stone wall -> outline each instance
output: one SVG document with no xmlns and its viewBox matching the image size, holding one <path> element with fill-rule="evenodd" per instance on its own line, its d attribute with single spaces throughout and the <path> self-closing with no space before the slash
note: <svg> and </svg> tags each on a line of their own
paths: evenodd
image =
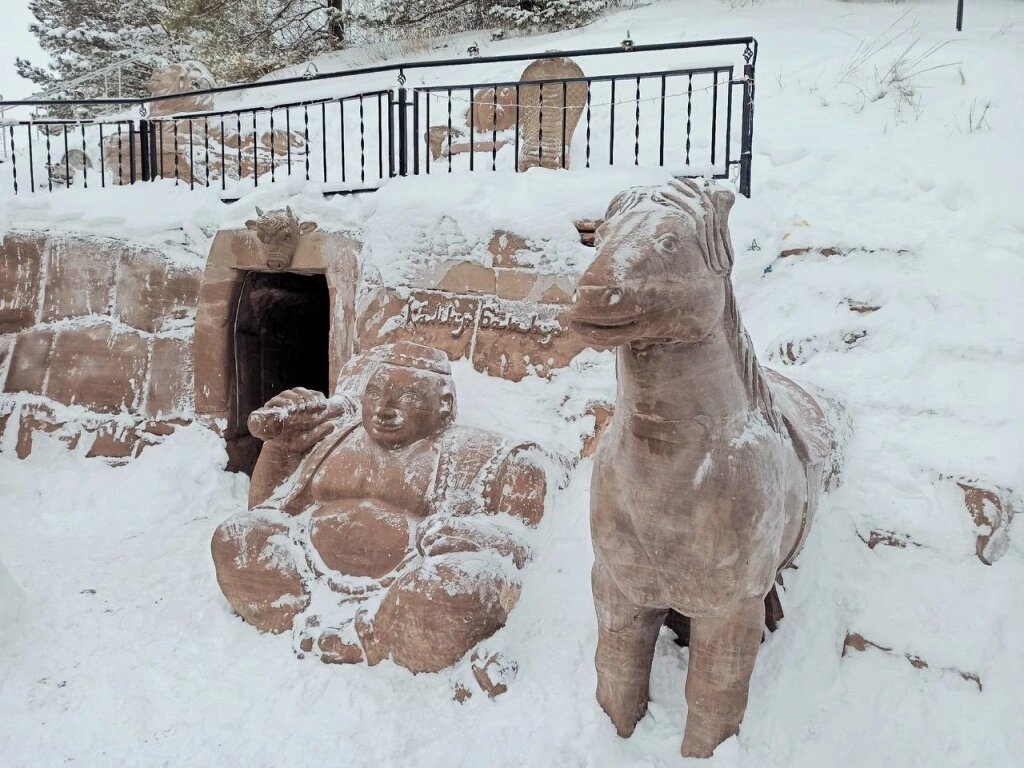
<svg viewBox="0 0 1024 768">
<path fill-rule="evenodd" d="M 197 265 L 181 265 L 157 250 L 110 239 L 13 231 L 4 237 L 0 262 L 0 425 L 6 439 L 15 439 L 19 456 L 29 453 L 34 431 L 54 432 L 71 446 L 87 440 L 89 454 L 123 458 L 133 456 L 193 416 L 191 341 L 201 272 Z"/>
</svg>

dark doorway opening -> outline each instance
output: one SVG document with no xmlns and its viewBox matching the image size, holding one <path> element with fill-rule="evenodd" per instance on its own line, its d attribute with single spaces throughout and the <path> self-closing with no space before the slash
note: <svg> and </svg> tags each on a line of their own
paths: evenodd
<svg viewBox="0 0 1024 768">
<path fill-rule="evenodd" d="M 250 443 L 239 468 L 251 473 L 261 442 L 248 436 L 247 421 L 250 413 L 284 390 L 303 387 L 329 394 L 329 360 L 330 300 L 326 278 L 323 274 L 273 273 L 248 272 L 244 281 L 235 318 L 234 338 L 236 391 L 239 437 Z"/>
</svg>

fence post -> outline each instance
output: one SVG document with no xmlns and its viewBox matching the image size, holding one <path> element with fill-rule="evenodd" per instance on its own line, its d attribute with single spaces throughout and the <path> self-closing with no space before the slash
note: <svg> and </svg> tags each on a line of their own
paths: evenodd
<svg viewBox="0 0 1024 768">
<path fill-rule="evenodd" d="M 136 132 L 135 122 L 129 119 L 128 123 L 129 155 L 129 183 L 134 184 L 136 180 L 136 153 L 135 149 L 136 145 L 135 130 Z"/>
<path fill-rule="evenodd" d="M 741 143 L 739 189 L 740 193 L 749 198 L 751 194 L 751 175 L 754 105 L 755 83 L 755 74 L 754 53 L 748 45 L 743 55 L 746 61 L 743 71 L 744 75 L 743 94 L 743 107 L 741 131 Z"/>
<path fill-rule="evenodd" d="M 408 128 L 407 111 L 408 103 L 407 90 L 403 85 L 398 88 L 398 169 L 399 175 L 404 176 L 408 175 Z"/>
<path fill-rule="evenodd" d="M 150 122 L 144 119 L 139 121 L 139 127 L 140 169 L 141 181 L 149 181 L 151 177 L 150 128 Z"/>
</svg>

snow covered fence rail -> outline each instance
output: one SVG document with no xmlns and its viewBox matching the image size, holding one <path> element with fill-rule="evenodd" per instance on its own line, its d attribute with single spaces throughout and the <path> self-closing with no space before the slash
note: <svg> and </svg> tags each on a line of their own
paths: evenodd
<svg viewBox="0 0 1024 768">
<path fill-rule="evenodd" d="M 154 96 L 148 99 L 51 100 L 0 102 L 0 108 L 32 106 L 34 117 L 0 124 L 9 158 L 0 167 L 2 182 L 17 194 L 51 191 L 67 186 L 100 187 L 168 179 L 179 185 L 219 187 L 225 197 L 234 198 L 257 186 L 295 176 L 320 185 L 325 195 L 372 191 L 394 176 L 472 171 L 522 171 L 535 166 L 578 169 L 620 164 L 668 167 L 675 175 L 735 178 L 741 193 L 750 196 L 756 39 L 749 37 L 639 45 L 626 38 L 619 47 L 481 57 L 412 62 Z M 71 108 L 137 106 L 142 118 L 37 119 L 35 113 L 52 107 Z M 234 106 L 218 110 L 167 114 L 174 98 L 203 97 L 212 106 L 212 95 L 231 93 Z M 345 95 L 331 94 L 338 79 L 351 86 Z M 274 90 L 284 87 L 293 99 L 277 103 Z M 517 79 L 511 68 L 531 62 Z M 703 57 L 706 50 L 716 51 L 713 63 Z M 304 83 L 297 101 L 294 84 Z"/>
</svg>

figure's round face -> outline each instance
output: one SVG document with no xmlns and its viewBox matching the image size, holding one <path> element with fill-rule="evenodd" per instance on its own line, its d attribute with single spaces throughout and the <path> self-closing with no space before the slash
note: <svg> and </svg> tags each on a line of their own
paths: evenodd
<svg viewBox="0 0 1024 768">
<path fill-rule="evenodd" d="M 445 377 L 432 372 L 384 364 L 378 369 L 368 382 L 362 398 L 362 418 L 364 428 L 374 441 L 391 449 L 405 446 L 436 433 L 445 425 L 452 411 L 453 395 L 445 390 Z"/>
</svg>

